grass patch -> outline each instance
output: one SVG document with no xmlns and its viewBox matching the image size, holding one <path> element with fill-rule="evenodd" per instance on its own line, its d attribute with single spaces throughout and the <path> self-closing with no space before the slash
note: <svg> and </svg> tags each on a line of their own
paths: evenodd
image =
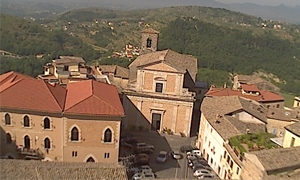
<svg viewBox="0 0 300 180">
<path fill-rule="evenodd" d="M 291 94 L 283 93 L 280 94 L 284 97 L 285 101 L 284 99 L 284 104 L 285 106 L 290 108 L 293 107 L 293 104 L 295 96 Z"/>
<path fill-rule="evenodd" d="M 248 134 L 236 136 L 230 139 L 229 140 L 231 146 L 233 146 L 237 147 L 242 155 L 244 155 L 245 152 L 258 150 L 265 149 L 277 148 L 278 146 L 269 139 L 275 136 L 274 135 L 269 133 L 259 132 L 261 133 L 252 134 Z M 246 145 L 247 149 L 245 147 Z"/>
</svg>

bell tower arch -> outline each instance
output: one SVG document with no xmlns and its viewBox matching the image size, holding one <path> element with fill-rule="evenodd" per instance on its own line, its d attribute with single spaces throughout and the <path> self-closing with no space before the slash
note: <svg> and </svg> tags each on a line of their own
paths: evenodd
<svg viewBox="0 0 300 180">
<path fill-rule="evenodd" d="M 142 31 L 141 48 L 140 54 L 146 54 L 152 52 L 157 51 L 158 41 L 159 36 L 159 32 L 151 28 L 149 28 Z"/>
</svg>

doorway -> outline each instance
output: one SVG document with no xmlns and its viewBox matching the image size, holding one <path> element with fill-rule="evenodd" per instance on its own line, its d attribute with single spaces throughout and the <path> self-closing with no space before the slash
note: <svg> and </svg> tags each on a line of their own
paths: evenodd
<svg viewBox="0 0 300 180">
<path fill-rule="evenodd" d="M 154 130 L 160 130 L 161 124 L 161 119 L 162 115 L 158 113 L 152 113 L 152 124 L 151 129 Z"/>
<path fill-rule="evenodd" d="M 27 134 L 24 138 L 24 147 L 28 149 L 30 149 L 30 139 L 28 135 Z"/>
</svg>

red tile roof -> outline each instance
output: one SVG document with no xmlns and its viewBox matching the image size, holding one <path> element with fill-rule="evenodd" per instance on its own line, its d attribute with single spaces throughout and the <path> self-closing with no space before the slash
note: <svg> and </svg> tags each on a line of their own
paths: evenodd
<svg viewBox="0 0 300 180">
<path fill-rule="evenodd" d="M 84 81 L 75 83 L 71 83 L 66 86 L 68 91 L 66 100 L 65 113 L 86 114 L 100 115 L 123 116 L 124 112 L 122 105 L 119 98 L 117 90 L 115 86 L 104 83 L 91 80 Z"/>
<path fill-rule="evenodd" d="M 242 92 L 237 90 L 232 90 L 229 88 L 224 88 L 222 89 L 215 89 L 209 90 L 206 94 L 206 96 L 240 96 L 245 98 L 254 100 L 258 102 L 278 101 L 284 101 L 284 98 L 280 95 L 267 91 L 259 91 L 260 93 L 260 95 L 250 95 L 242 94 Z"/>
<path fill-rule="evenodd" d="M 242 84 L 240 85 L 243 90 L 247 92 L 259 92 L 260 91 L 257 87 L 256 85 L 250 84 Z"/>
<path fill-rule="evenodd" d="M 61 113 L 64 105 L 64 101 L 65 89 L 59 86 L 52 87 L 54 86 L 48 84 L 42 80 L 38 80 L 18 73 L 10 72 L 5 74 L 1 75 L 0 87 L 1 105 L 2 108 L 11 108 L 25 110 L 29 110 L 47 112 Z"/>
<path fill-rule="evenodd" d="M 116 87 L 108 84 L 89 80 L 67 84 L 67 89 L 57 85 L 52 85 L 41 80 L 13 72 L 10 72 L 5 74 L 0 75 L 0 98 L 1 96 L 0 107 L 2 108 L 17 109 L 21 110 L 45 112 L 57 113 L 80 114 L 98 115 L 113 116 L 123 116 L 124 112 Z"/>
</svg>

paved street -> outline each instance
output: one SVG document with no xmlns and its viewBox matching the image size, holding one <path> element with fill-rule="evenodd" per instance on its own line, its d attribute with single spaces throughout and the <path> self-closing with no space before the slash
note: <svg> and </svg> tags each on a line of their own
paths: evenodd
<svg viewBox="0 0 300 180">
<path fill-rule="evenodd" d="M 187 159 L 185 158 L 185 154 L 183 154 L 183 158 L 179 160 L 175 160 L 170 157 L 165 163 L 157 163 L 156 161 L 156 157 L 159 152 L 160 151 L 164 150 L 170 152 L 168 151 L 174 150 L 179 151 L 180 147 L 184 145 L 190 145 L 192 140 L 191 138 L 183 137 L 176 135 L 158 134 L 158 133 L 153 131 L 153 132 L 144 131 L 140 132 L 139 131 L 129 132 L 138 138 L 138 142 L 143 142 L 151 144 L 155 146 L 155 148 L 154 152 L 150 157 L 150 165 L 155 173 L 157 174 L 157 178 L 168 178 L 193 179 L 197 179 L 195 178 L 194 178 L 191 170 L 187 166 Z"/>
</svg>

